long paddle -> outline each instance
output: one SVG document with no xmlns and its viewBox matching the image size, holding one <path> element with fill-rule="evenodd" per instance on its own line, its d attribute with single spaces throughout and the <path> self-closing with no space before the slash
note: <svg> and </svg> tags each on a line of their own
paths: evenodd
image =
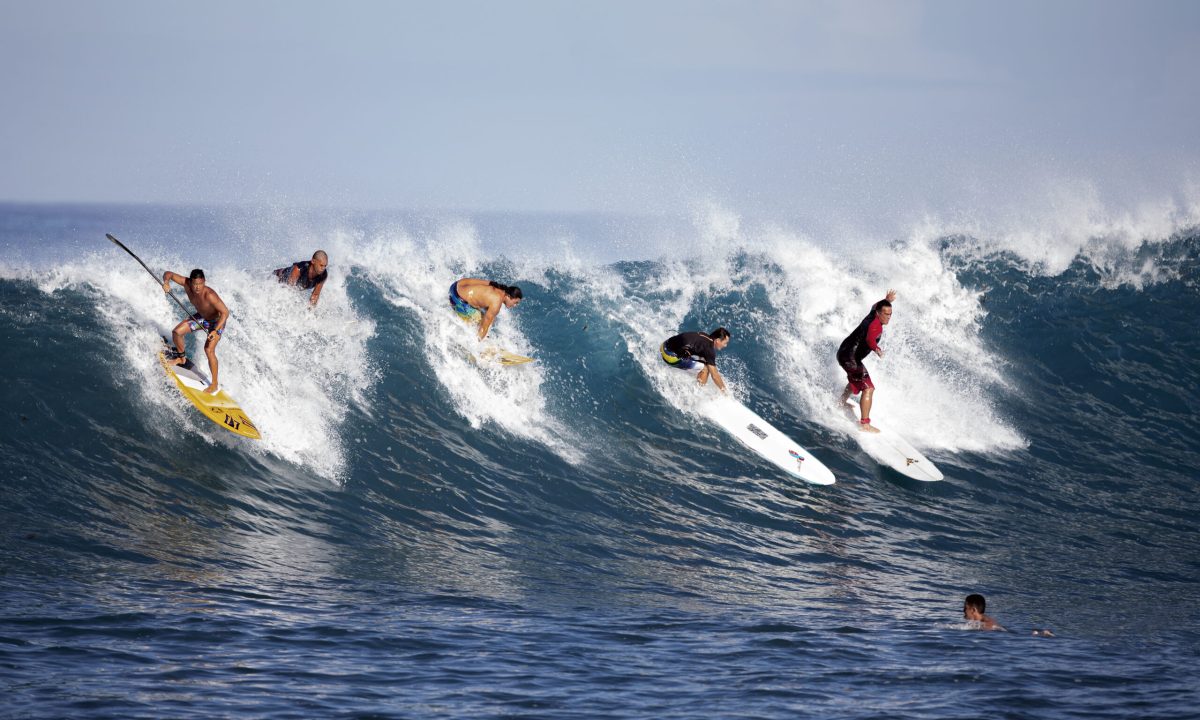
<svg viewBox="0 0 1200 720">
<path fill-rule="evenodd" d="M 107 238 L 126 252 L 136 260 L 154 279 L 161 286 L 161 280 L 136 254 L 114 236 L 106 233 Z M 188 319 L 192 319 L 192 313 L 189 313 L 186 308 L 172 292 L 165 292 L 176 304 Z M 207 329 L 202 327 L 206 333 L 211 332 Z"/>
</svg>

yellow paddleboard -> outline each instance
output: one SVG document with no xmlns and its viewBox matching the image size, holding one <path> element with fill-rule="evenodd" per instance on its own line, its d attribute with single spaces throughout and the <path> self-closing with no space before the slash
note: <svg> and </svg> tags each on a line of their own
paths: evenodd
<svg viewBox="0 0 1200 720">
<path fill-rule="evenodd" d="M 174 379 L 183 395 L 208 418 L 229 431 L 241 436 L 253 439 L 261 439 L 260 433 L 236 402 L 221 388 L 214 394 L 203 392 L 209 383 L 208 378 L 198 371 L 189 359 L 184 365 L 172 365 L 167 362 L 164 354 L 160 351 L 159 360 L 167 374 Z"/>
</svg>

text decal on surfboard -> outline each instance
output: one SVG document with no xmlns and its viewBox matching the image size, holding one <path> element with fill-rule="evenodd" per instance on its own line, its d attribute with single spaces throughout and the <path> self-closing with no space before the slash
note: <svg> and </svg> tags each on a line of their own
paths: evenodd
<svg viewBox="0 0 1200 720">
<path fill-rule="evenodd" d="M 762 430 L 752 423 L 747 425 L 747 429 L 755 435 L 761 439 L 767 439 L 767 434 Z"/>
</svg>

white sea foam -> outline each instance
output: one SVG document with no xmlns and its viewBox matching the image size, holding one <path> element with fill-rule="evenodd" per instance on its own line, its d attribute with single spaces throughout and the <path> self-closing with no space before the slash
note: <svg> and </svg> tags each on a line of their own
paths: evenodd
<svg viewBox="0 0 1200 720">
<path fill-rule="evenodd" d="M 549 414 L 543 389 L 547 371 L 538 362 L 510 368 L 471 361 L 487 344 L 525 355 L 537 354 L 521 331 L 521 314 L 530 310 L 525 305 L 502 310 L 483 345 L 476 340 L 476 328 L 465 324 L 452 312 L 447 298 L 451 284 L 464 276 L 479 276 L 484 259 L 473 226 L 456 221 L 443 225 L 426 238 L 417 239 L 397 228 L 365 241 L 350 258 L 381 291 L 389 303 L 412 312 L 422 327 L 425 359 L 457 410 L 472 427 L 481 429 L 492 425 L 509 434 L 540 443 L 571 463 L 583 462 L 584 456 L 565 425 Z"/>
<path fill-rule="evenodd" d="M 951 235 L 967 239 L 956 249 L 962 255 L 982 259 L 998 253 L 1007 253 L 1021 261 L 1026 272 L 1053 277 L 1061 274 L 1076 261 L 1083 261 L 1099 274 L 1105 286 L 1129 285 L 1140 289 L 1143 285 L 1175 279 L 1171 271 L 1135 254 L 1143 245 L 1160 243 L 1200 228 L 1200 186 L 1188 183 L 1178 195 L 1148 198 L 1127 204 L 1105 200 L 1092 182 L 1063 180 L 1008 203 L 980 208 L 967 215 L 928 214 L 909 228 L 906 239 L 912 243 L 929 244 Z"/>
<path fill-rule="evenodd" d="M 594 278 L 590 284 L 611 319 L 629 329 L 624 335 L 628 351 L 658 391 L 675 407 L 694 414 L 703 390 L 688 392 L 675 371 L 658 360 L 657 348 L 664 338 L 686 329 L 679 325 L 690 312 L 708 318 L 701 323 L 728 325 L 737 342 L 752 341 L 739 331 L 735 310 L 699 300 L 760 283 L 767 291 L 775 330 L 761 340 L 778 360 L 778 379 L 795 413 L 839 431 L 852 432 L 834 405 L 846 381 L 834 358 L 838 345 L 890 286 L 900 292 L 894 321 L 887 327 L 884 344 L 888 357 L 872 362 L 872 375 L 878 387 L 873 416 L 903 430 L 906 437 L 919 446 L 955 451 L 1001 451 L 1024 446 L 1025 440 L 992 407 L 992 393 L 1005 392 L 1003 361 L 987 350 L 979 334 L 984 315 L 977 293 L 962 287 L 928 243 L 912 242 L 894 247 L 865 247 L 846 252 L 825 248 L 800 235 L 779 228 L 744 230 L 734 214 L 717 207 L 697 216 L 697 240 L 686 259 L 663 259 L 645 287 L 633 289 L 613 278 Z M 757 391 L 738 381 L 737 364 L 722 363 L 735 394 L 745 399 Z M 750 258 L 734 264 L 738 252 Z"/>
<path fill-rule="evenodd" d="M 987 348 L 979 335 L 985 314 L 979 302 L 979 293 L 963 288 L 927 244 L 916 243 L 883 248 L 864 248 L 852 253 L 830 254 L 801 237 L 778 233 L 771 239 L 767 255 L 783 270 L 770 298 L 781 318 L 773 342 L 780 359 L 780 381 L 804 415 L 833 429 L 847 429 L 835 403 L 845 384 L 845 375 L 834 359 L 838 346 L 889 288 L 898 291 L 893 318 L 883 334 L 884 359 L 872 355 L 867 361 L 876 389 L 872 416 L 876 423 L 903 429 L 904 436 L 917 446 L 955 451 L 992 451 L 1022 447 L 1025 440 L 992 408 L 991 393 L 1006 391 L 1002 360 Z"/>
<path fill-rule="evenodd" d="M 63 265 L 35 279 L 44 292 L 75 285 L 96 294 L 97 330 L 105 336 L 105 346 L 115 348 L 117 373 L 142 400 L 151 425 L 167 435 L 182 429 L 209 442 L 236 443 L 245 452 L 269 455 L 307 468 L 317 476 L 339 482 L 347 461 L 341 426 L 352 403 L 365 409 L 366 392 L 376 379 L 367 357 L 367 342 L 374 333 L 374 321 L 356 314 L 334 267 L 315 311 L 307 309 L 307 296 L 275 282 L 267 270 L 256 272 L 232 267 L 235 260 L 206 265 L 206 277 L 233 313 L 218 348 L 220 386 L 237 399 L 262 434 L 262 441 L 240 441 L 210 424 L 179 396 L 159 366 L 155 355 L 162 346 L 159 334 L 175 326 L 184 314 L 155 288 L 154 281 L 133 262 L 114 262 L 106 255 L 105 260 Z M 143 257 L 151 267 L 168 267 L 186 275 L 196 261 L 150 255 Z M 189 339 L 189 354 L 203 372 L 210 371 L 202 349 L 203 332 Z M 175 295 L 190 309 L 180 288 L 174 288 Z"/>
</svg>

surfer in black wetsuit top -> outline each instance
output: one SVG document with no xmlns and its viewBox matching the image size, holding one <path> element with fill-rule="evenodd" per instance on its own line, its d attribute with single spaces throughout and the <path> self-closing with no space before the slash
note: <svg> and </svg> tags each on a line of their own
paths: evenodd
<svg viewBox="0 0 1200 720">
<path fill-rule="evenodd" d="M 328 257 L 324 250 L 317 250 L 310 261 L 297 261 L 290 266 L 275 270 L 274 274 L 279 281 L 302 290 L 313 289 L 310 298 L 310 306 L 315 307 L 327 277 Z"/>
<path fill-rule="evenodd" d="M 861 413 L 860 430 L 877 433 L 880 431 L 871 425 L 870 412 L 872 405 L 874 387 L 863 361 L 868 354 L 874 352 L 882 359 L 884 352 L 877 343 L 882 336 L 883 326 L 889 323 L 892 312 L 891 302 L 896 298 L 896 292 L 889 289 L 884 299 L 873 305 L 871 311 L 851 334 L 844 339 L 837 352 L 838 363 L 846 373 L 848 382 L 840 402 L 845 405 L 850 396 L 861 392 L 860 407 Z"/>
<path fill-rule="evenodd" d="M 693 369 L 698 363 L 704 366 L 700 371 L 697 378 L 701 385 L 706 384 L 710 375 L 720 391 L 724 393 L 726 389 L 723 379 L 716 366 L 716 352 L 725 349 L 730 342 L 731 336 L 728 330 L 722 326 L 706 335 L 698 332 L 687 332 L 671 337 L 660 346 L 660 353 L 664 361 L 673 367 L 688 370 Z"/>
</svg>

